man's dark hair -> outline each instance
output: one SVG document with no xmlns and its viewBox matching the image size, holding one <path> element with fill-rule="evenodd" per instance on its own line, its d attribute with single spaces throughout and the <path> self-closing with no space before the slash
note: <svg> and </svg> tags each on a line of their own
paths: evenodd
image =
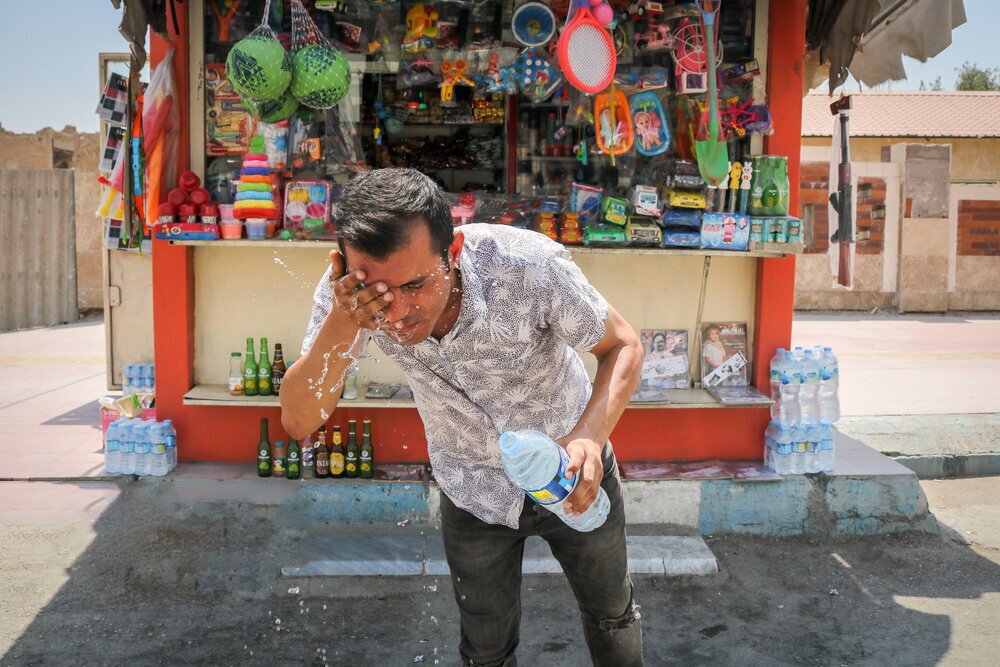
<svg viewBox="0 0 1000 667">
<path fill-rule="evenodd" d="M 430 233 L 432 250 L 448 263 L 447 251 L 453 241 L 454 230 L 448 202 L 437 184 L 421 172 L 407 168 L 388 168 L 364 172 L 347 183 L 337 204 L 334 215 L 340 249 L 343 254 L 346 245 L 378 260 L 383 260 L 406 244 L 414 224 L 427 224 Z"/>
</svg>

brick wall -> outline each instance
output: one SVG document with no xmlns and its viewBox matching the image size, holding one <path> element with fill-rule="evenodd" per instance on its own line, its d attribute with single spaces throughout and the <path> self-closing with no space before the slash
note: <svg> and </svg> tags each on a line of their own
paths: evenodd
<svg viewBox="0 0 1000 667">
<path fill-rule="evenodd" d="M 881 254 L 884 244 L 886 184 L 885 179 L 877 178 L 859 178 L 857 184 L 856 201 L 856 253 L 861 254 Z"/>
<path fill-rule="evenodd" d="M 800 209 L 797 215 L 808 223 L 809 216 L 805 210 L 808 205 L 811 209 L 812 229 L 812 243 L 806 248 L 805 253 L 827 253 L 830 228 L 828 216 L 829 176 L 829 162 L 801 162 L 800 167 L 800 190 L 799 195 Z"/>
<path fill-rule="evenodd" d="M 958 256 L 1000 256 L 1000 201 L 992 200 L 959 200 L 958 205 Z"/>
</svg>

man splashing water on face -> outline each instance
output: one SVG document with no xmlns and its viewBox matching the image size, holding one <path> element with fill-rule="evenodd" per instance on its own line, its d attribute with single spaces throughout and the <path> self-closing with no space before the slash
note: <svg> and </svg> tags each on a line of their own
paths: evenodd
<svg viewBox="0 0 1000 667">
<path fill-rule="evenodd" d="M 300 359 L 285 374 L 281 394 L 282 422 L 291 437 L 300 439 L 314 431 L 339 402 L 341 386 L 316 388 L 310 379 L 325 376 L 335 386 L 351 360 L 346 353 L 363 332 L 407 374 L 426 430 L 429 458 L 441 490 L 442 534 L 461 618 L 460 651 L 465 665 L 515 666 L 519 634 L 521 567 L 525 539 L 534 534 L 546 539 L 568 578 L 582 613 L 585 637 L 594 665 L 625 667 L 642 664 L 640 621 L 627 566 L 624 509 L 617 467 L 609 436 L 639 382 L 643 348 L 631 327 L 593 288 L 562 246 L 535 232 L 498 225 L 471 224 L 454 231 L 448 203 L 435 183 L 415 169 L 381 169 L 361 174 L 346 185 L 336 213 L 339 249 L 330 252 L 330 267 L 318 285 Z M 525 429 L 541 430 L 567 449 L 571 460 L 566 472 L 580 480 L 564 506 L 575 515 L 587 510 L 603 486 L 612 504 L 606 523 L 590 533 L 575 532 L 555 515 L 527 500 L 504 473 L 498 441 L 500 432 Z M 599 360 L 593 387 L 577 352 L 590 352 Z"/>
</svg>

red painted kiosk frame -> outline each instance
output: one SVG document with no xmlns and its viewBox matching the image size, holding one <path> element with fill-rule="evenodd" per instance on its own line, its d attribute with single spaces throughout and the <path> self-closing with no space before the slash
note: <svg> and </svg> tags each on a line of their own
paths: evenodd
<svg viewBox="0 0 1000 667">
<path fill-rule="evenodd" d="M 280 428 L 280 410 L 275 407 L 223 407 L 183 405 L 183 395 L 193 387 L 194 345 L 194 291 L 193 248 L 154 239 L 153 272 L 154 353 L 157 372 L 157 417 L 173 419 L 179 434 L 181 461 L 249 462 L 255 457 L 259 418 L 269 417 L 275 436 Z M 721 460 L 756 460 L 762 457 L 762 435 L 770 415 L 766 408 L 627 409 L 612 437 L 620 461 Z M 774 134 L 766 138 L 766 153 L 788 156 L 788 172 L 791 183 L 791 210 L 797 210 L 806 10 L 806 0 L 771 1 L 769 15 L 767 98 L 776 118 Z M 759 259 L 756 288 L 754 357 L 757 361 L 754 379 L 757 388 L 770 388 L 767 363 L 777 347 L 789 347 L 793 314 L 795 257 Z M 331 421 L 377 418 L 381 428 L 394 433 L 394 441 L 379 443 L 379 460 L 395 462 L 426 462 L 426 446 L 401 446 L 425 442 L 422 423 L 415 408 L 338 408 Z M 189 109 L 188 13 L 181 11 L 178 17 L 179 34 L 172 37 L 176 47 L 174 62 L 181 109 Z M 180 166 L 189 165 L 189 114 L 181 113 Z M 153 66 L 163 58 L 170 45 L 154 35 L 150 49 Z"/>
</svg>

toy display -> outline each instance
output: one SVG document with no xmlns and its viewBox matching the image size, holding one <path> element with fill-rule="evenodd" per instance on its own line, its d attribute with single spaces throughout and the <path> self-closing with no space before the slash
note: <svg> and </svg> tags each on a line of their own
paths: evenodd
<svg viewBox="0 0 1000 667">
<path fill-rule="evenodd" d="M 632 246 L 657 247 L 661 245 L 662 241 L 662 230 L 651 218 L 634 215 L 630 216 L 625 230 L 628 237 L 628 244 Z"/>
<path fill-rule="evenodd" d="M 255 124 L 245 101 L 241 99 L 228 77 L 225 64 L 205 64 L 205 92 L 206 108 L 205 115 L 206 153 L 213 156 L 226 155 L 240 155 L 246 152 L 250 138 L 255 130 Z"/>
<path fill-rule="evenodd" d="M 637 151 L 642 155 L 651 156 L 662 154 L 669 148 L 670 139 L 669 132 L 669 126 L 664 115 L 662 105 L 658 96 L 652 90 L 634 94 L 629 99 L 634 131 L 636 138 L 635 143 Z"/>
<path fill-rule="evenodd" d="M 158 204 L 153 232 L 156 238 L 171 240 L 215 240 L 219 238 L 218 216 L 219 207 L 211 201 L 208 191 L 201 187 L 201 179 L 194 172 L 184 172 L 178 178 L 179 187 L 171 189 L 164 203 Z"/>
</svg>

